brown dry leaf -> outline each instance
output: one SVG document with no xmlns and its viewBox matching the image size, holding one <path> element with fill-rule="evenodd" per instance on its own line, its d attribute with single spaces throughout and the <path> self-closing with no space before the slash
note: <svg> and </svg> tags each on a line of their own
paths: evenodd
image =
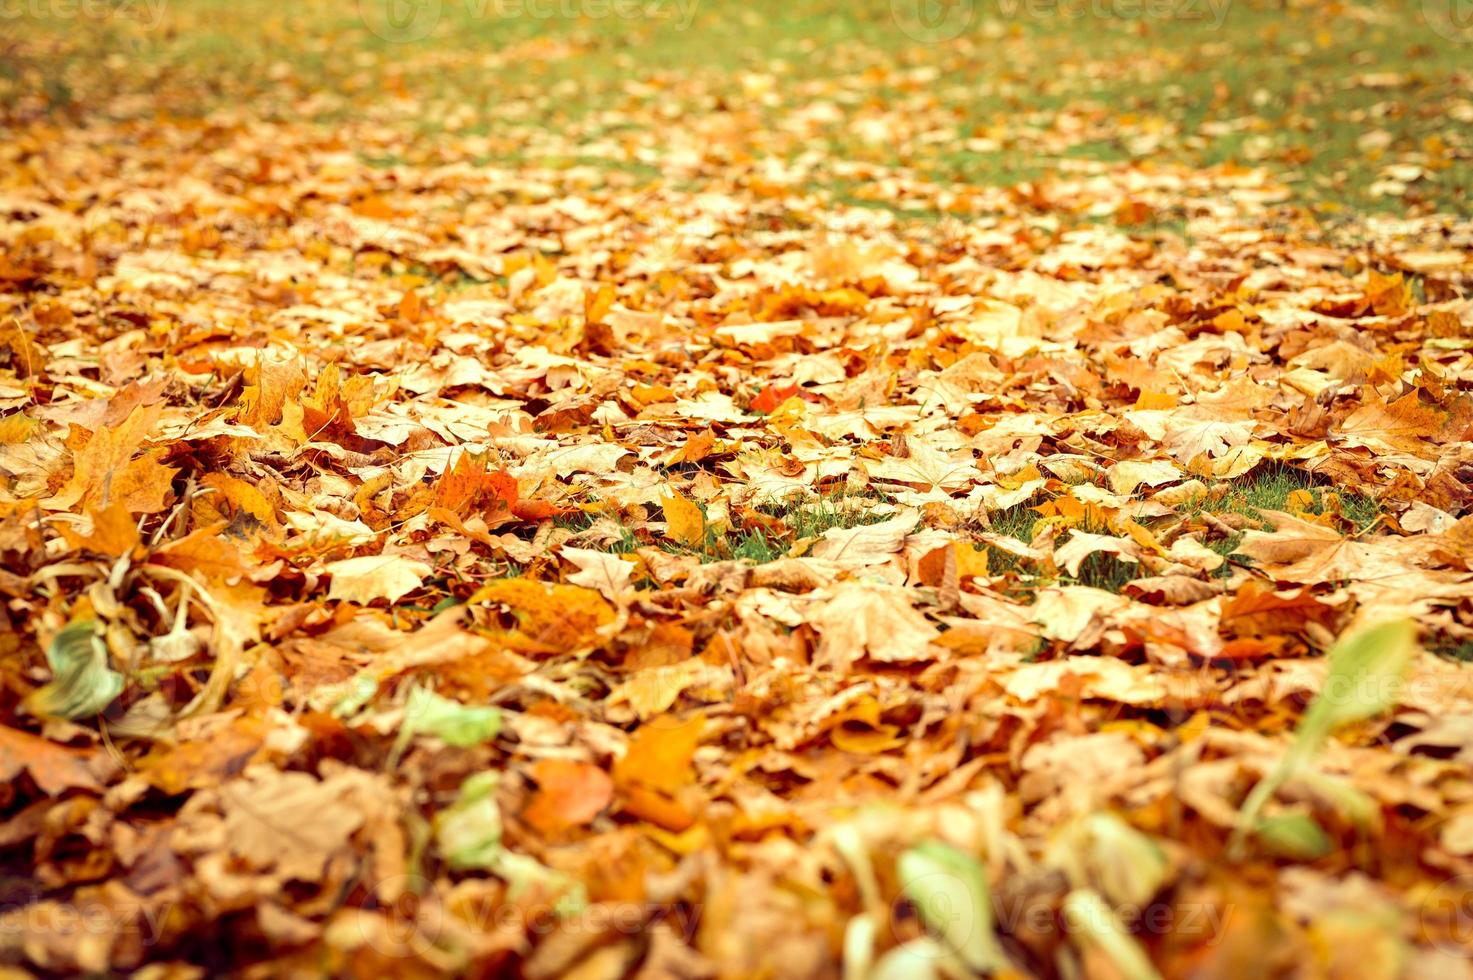
<svg viewBox="0 0 1473 980">
<path fill-rule="evenodd" d="M 233 855 L 255 868 L 271 870 L 285 880 L 320 881 L 330 860 L 348 845 L 349 839 L 369 817 L 349 804 L 347 796 L 361 778 L 350 770 L 323 781 L 309 774 L 257 766 L 242 777 L 222 784 L 218 791 L 226 844 Z"/>
<path fill-rule="evenodd" d="M 815 605 L 805 618 L 819 634 L 818 660 L 839 670 L 846 670 L 863 657 L 882 663 L 912 663 L 932 658 L 936 652 L 930 645 L 941 634 L 911 604 L 902 590 L 886 586 L 845 583 L 815 595 Z"/>
<path fill-rule="evenodd" d="M 1089 533 L 1075 530 L 1064 545 L 1055 548 L 1054 560 L 1072 576 L 1079 577 L 1081 563 L 1094 554 L 1107 554 L 1122 562 L 1136 563 L 1140 560 L 1141 548 L 1136 542 L 1129 539 Z"/>
<path fill-rule="evenodd" d="M 919 513 L 912 511 L 903 513 L 883 522 L 845 529 L 837 528 L 828 531 L 810 548 L 812 557 L 835 563 L 845 567 L 856 568 L 887 562 L 901 549 L 906 537 L 921 522 Z"/>
<path fill-rule="evenodd" d="M 1420 404 L 1418 394 L 1413 390 L 1392 403 L 1369 402 L 1348 416 L 1338 427 L 1338 434 L 1351 446 L 1362 446 L 1377 452 L 1431 455 L 1436 451 L 1428 442 L 1438 435 L 1445 420 L 1445 415 L 1434 408 Z"/>
<path fill-rule="evenodd" d="M 594 550 L 563 545 L 559 550 L 559 555 L 577 567 L 578 571 L 565 577 L 567 582 L 596 590 L 607 599 L 616 600 L 629 589 L 637 566 L 616 555 Z"/>
</svg>

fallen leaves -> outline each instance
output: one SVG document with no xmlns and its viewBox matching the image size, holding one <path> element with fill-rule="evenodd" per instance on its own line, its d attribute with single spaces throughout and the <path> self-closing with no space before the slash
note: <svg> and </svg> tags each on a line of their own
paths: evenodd
<svg viewBox="0 0 1473 980">
<path fill-rule="evenodd" d="M 1438 972 L 1466 942 L 1440 904 L 1473 869 L 1473 671 L 1473 465 L 1472 228 L 1426 203 L 1455 197 L 1468 152 L 1455 129 L 1412 140 L 1433 116 L 1470 117 L 1431 41 L 1361 3 L 1328 19 L 1317 4 L 1280 5 L 1273 21 L 1325 30 L 1285 45 L 1236 15 L 1210 42 L 1240 56 L 1248 39 L 1290 68 L 1373 21 L 1396 61 L 1323 90 L 1343 99 L 1376 191 L 1398 199 L 1396 221 L 1307 210 L 1303 197 L 1341 175 L 1291 173 L 1316 151 L 1265 142 L 1324 130 L 1313 85 L 1271 119 L 1280 91 L 1199 93 L 1177 63 L 1222 61 L 1164 20 L 1114 33 L 1142 58 L 1124 64 L 1038 31 L 987 31 L 988 65 L 967 33 L 899 57 L 856 4 L 824 15 L 842 42 L 791 57 L 792 38 L 761 44 L 771 11 L 740 12 L 757 60 L 649 73 L 638 37 L 558 26 L 467 53 L 451 37 L 451 5 L 433 44 L 355 47 L 353 29 L 281 31 L 257 17 L 281 57 L 203 115 L 191 72 L 75 56 L 92 27 L 85 17 L 43 44 L 31 17 L 6 52 L 21 68 L 0 75 L 6 162 L 0 197 L 0 842 L 9 881 L 0 959 L 40 972 L 620 976 L 1237 975 L 1246 963 L 1308 972 Z M 216 19 L 184 6 L 156 43 L 201 48 Z M 1126 116 L 1107 107 L 1150 91 L 1161 70 L 1190 89 Z M 421 80 L 460 92 L 461 70 L 500 86 L 496 99 L 446 100 Z M 296 38 L 329 38 L 344 57 L 307 59 L 333 83 L 307 75 Z M 1035 111 L 1009 74 L 1048 79 L 1049 107 Z M 1017 156 L 1039 172 L 1026 180 L 977 177 Z M 566 113 L 569 69 L 594 111 Z M 1006 81 L 1007 114 L 972 112 Z"/>
<path fill-rule="evenodd" d="M 221 786 L 218 793 L 223 820 L 224 838 L 231 854 L 253 867 L 273 872 L 284 880 L 320 881 L 329 860 L 347 845 L 352 834 L 364 823 L 364 815 L 349 805 L 341 794 L 359 779 L 350 772 L 324 781 L 305 773 L 262 768 Z"/>
<path fill-rule="evenodd" d="M 930 644 L 941 634 L 909 602 L 901 590 L 882 586 L 846 583 L 819 597 L 806 619 L 819 634 L 820 642 L 816 654 L 818 662 L 846 672 L 860 659 L 866 657 L 880 663 L 914 663 L 931 657 Z"/>
</svg>

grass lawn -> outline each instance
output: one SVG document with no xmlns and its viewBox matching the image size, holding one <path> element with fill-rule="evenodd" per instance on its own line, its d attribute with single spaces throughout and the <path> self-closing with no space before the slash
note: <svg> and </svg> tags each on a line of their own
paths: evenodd
<svg viewBox="0 0 1473 980">
<path fill-rule="evenodd" d="M 1266 167 L 1292 187 L 1292 199 L 1331 225 L 1373 214 L 1468 213 L 1473 176 L 1473 112 L 1466 61 L 1473 42 L 1413 2 L 1355 5 L 1304 0 L 1223 0 L 1216 10 L 1205 4 L 1150 5 L 973 0 L 936 6 L 935 27 L 885 3 L 791 2 L 655 4 L 653 17 L 565 15 L 557 4 L 526 8 L 487 0 L 440 0 L 433 30 L 423 39 L 394 43 L 372 32 L 353 4 L 319 2 L 290 6 L 202 0 L 127 17 L 27 18 L 0 63 L 0 106 L 13 112 L 142 119 L 158 111 L 201 117 L 249 102 L 255 115 L 332 127 L 372 122 L 374 147 L 347 146 L 382 166 L 440 160 L 451 153 L 435 134 L 482 138 L 474 161 L 625 170 L 642 182 L 658 173 L 660 130 L 716 107 L 748 125 L 750 144 L 732 149 L 793 159 L 819 155 L 810 186 L 839 198 L 866 188 L 843 170 L 866 164 L 964 186 L 1010 185 L 1117 161 Z M 798 134 L 777 130 L 815 102 L 822 107 Z M 1157 227 L 1176 227 L 1180 215 L 1150 217 Z M 394 37 L 370 2 L 368 20 Z"/>
</svg>

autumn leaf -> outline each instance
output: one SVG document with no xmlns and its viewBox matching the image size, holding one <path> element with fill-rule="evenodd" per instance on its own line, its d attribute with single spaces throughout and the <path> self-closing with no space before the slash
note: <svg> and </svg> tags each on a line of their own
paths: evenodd
<svg viewBox="0 0 1473 980">
<path fill-rule="evenodd" d="M 941 634 L 907 603 L 899 592 L 885 587 L 849 583 L 835 587 L 809 616 L 809 621 L 819 633 L 821 641 L 818 652 L 820 660 L 845 670 L 856 660 L 865 656 L 883 663 L 911 663 L 932 657 L 930 645 Z"/>
<path fill-rule="evenodd" d="M 675 542 L 689 546 L 699 546 L 705 540 L 706 528 L 705 517 L 699 506 L 688 499 L 677 494 L 671 494 L 663 498 L 661 505 L 666 522 L 666 536 Z"/>
<path fill-rule="evenodd" d="M 693 782 L 692 759 L 705 729 L 705 718 L 700 714 L 694 714 L 682 719 L 666 715 L 650 719 L 637 730 L 624 755 L 616 761 L 613 772 L 614 780 L 621 786 L 640 786 L 670 794 Z"/>
<path fill-rule="evenodd" d="M 749 407 L 752 412 L 760 414 L 769 414 L 785 401 L 800 394 L 801 388 L 797 385 L 780 386 L 774 385 L 767 385 L 751 402 Z"/>
<path fill-rule="evenodd" d="M 1419 396 L 1413 391 L 1390 403 L 1370 402 L 1350 414 L 1338 427 L 1340 436 L 1350 445 L 1361 446 L 1380 452 L 1426 455 L 1435 451 L 1428 442 L 1439 434 L 1445 416 L 1434 408 L 1420 404 Z"/>
<path fill-rule="evenodd" d="M 603 770 L 591 764 L 559 759 L 543 759 L 531 766 L 528 772 L 538 787 L 531 802 L 523 811 L 521 817 L 541 833 L 555 836 L 570 828 L 585 825 L 609 804 L 613 796 L 613 782 Z"/>
<path fill-rule="evenodd" d="M 328 598 L 366 605 L 380 598 L 392 603 L 420 587 L 433 570 L 430 565 L 399 555 L 379 555 L 345 559 L 328 563 L 325 569 L 333 578 Z"/>
<path fill-rule="evenodd" d="M 102 712 L 122 693 L 125 681 L 122 674 L 110 667 L 107 649 L 102 640 L 97 621 L 85 620 L 70 624 L 53 637 L 46 654 L 53 676 L 49 683 L 31 693 L 25 701 L 30 711 L 40 715 L 71 719 L 83 718 Z"/>
<path fill-rule="evenodd" d="M 267 5 L 243 0 L 80 17 L 43 2 L 5 23 L 0 122 L 0 838 L 11 901 L 0 906 L 0 959 L 16 974 L 924 978 L 1016 973 L 1088 977 L 1441 975 L 1464 950 L 1473 840 L 1473 303 L 1467 30 L 1439 4 L 1189 4 L 1199 16 L 1014 18 L 1003 3 L 650 4 L 636 17 L 542 16 L 516 30 L 470 30 L 450 4 Z"/>
<path fill-rule="evenodd" d="M 505 610 L 515 625 L 506 638 L 530 653 L 571 653 L 596 646 L 605 630 L 618 620 L 613 607 L 595 590 L 574 585 L 550 584 L 521 579 L 499 579 L 485 585 L 467 599 L 467 606 L 485 605 Z"/>
<path fill-rule="evenodd" d="M 564 545 L 559 552 L 562 557 L 578 568 L 577 572 L 567 576 L 566 581 L 572 584 L 594 589 L 608 599 L 616 600 L 630 587 L 636 566 L 619 556 L 591 549 L 583 549 Z"/>
<path fill-rule="evenodd" d="M 0 778 L 9 783 L 23 772 L 28 772 L 40 790 L 48 796 L 56 796 L 71 788 L 100 792 L 101 784 L 89 765 L 89 754 L 16 729 L 0 725 Z"/>
</svg>

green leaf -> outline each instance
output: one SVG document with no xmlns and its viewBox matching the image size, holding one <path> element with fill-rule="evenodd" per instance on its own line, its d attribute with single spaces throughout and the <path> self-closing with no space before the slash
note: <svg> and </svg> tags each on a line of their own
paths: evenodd
<svg viewBox="0 0 1473 980">
<path fill-rule="evenodd" d="M 1268 852 L 1275 856 L 1302 861 L 1313 861 L 1328 855 L 1334 848 L 1333 841 L 1311 816 L 1301 813 L 1285 813 L 1261 820 L 1256 830 L 1257 837 Z"/>
<path fill-rule="evenodd" d="M 1301 720 L 1298 737 L 1302 741 L 1312 741 L 1317 749 L 1335 728 L 1376 716 L 1395 704 L 1400 692 L 1400 685 L 1417 651 L 1415 625 L 1409 621 L 1398 621 L 1368 628 L 1339 641 L 1329 654 L 1329 671 L 1324 688 Z"/>
<path fill-rule="evenodd" d="M 502 855 L 502 822 L 495 794 L 498 782 L 498 773 L 489 771 L 472 775 L 463 782 L 457 799 L 451 806 L 437 813 L 434 819 L 434 831 L 437 848 L 454 869 L 493 869 Z"/>
<path fill-rule="evenodd" d="M 1103 812 L 1084 817 L 1067 826 L 1049 845 L 1047 857 L 1048 863 L 1066 872 L 1075 887 L 1096 887 L 1108 901 L 1118 905 L 1145 906 L 1162 888 L 1168 876 L 1170 863 L 1165 851 L 1149 836 L 1139 831 L 1114 814 Z"/>
<path fill-rule="evenodd" d="M 1113 964 L 1120 975 L 1127 980 L 1160 980 L 1160 975 L 1139 943 L 1122 925 L 1114 912 L 1099 894 L 1089 889 L 1076 889 L 1067 896 L 1063 907 L 1064 919 L 1071 938 L 1078 944 L 1089 944 L 1101 951 Z"/>
<path fill-rule="evenodd" d="M 331 713 L 338 718 L 348 719 L 358 714 L 369 702 L 378 691 L 379 685 L 372 672 L 364 670 L 357 673 L 347 682 L 345 694 L 331 707 Z"/>
<path fill-rule="evenodd" d="M 1244 803 L 1228 848 L 1229 858 L 1241 859 L 1247 834 L 1260 830 L 1260 813 L 1277 789 L 1317 754 L 1336 727 L 1373 717 L 1397 703 L 1402 681 L 1418 650 L 1415 625 L 1409 621 L 1395 621 L 1366 628 L 1344 637 L 1330 651 L 1328 673 L 1324 687 L 1299 722 L 1294 745 L 1280 759 L 1274 770 L 1256 785 Z"/>
<path fill-rule="evenodd" d="M 125 682 L 124 676 L 110 667 L 107 650 L 96 621 L 85 620 L 68 625 L 54 636 L 45 656 L 54 674 L 52 681 L 32 693 L 27 703 L 31 710 L 38 714 L 73 720 L 102 713 L 121 693 Z"/>
<path fill-rule="evenodd" d="M 408 730 L 415 734 L 430 734 L 453 746 L 460 747 L 471 747 L 494 739 L 500 731 L 501 714 L 498 708 L 487 706 L 468 706 L 423 688 L 416 688 L 410 695 L 406 706 L 403 730 Z"/>
<path fill-rule="evenodd" d="M 452 746 L 465 748 L 475 746 L 494 739 L 501 728 L 501 714 L 498 708 L 488 706 L 467 706 L 425 688 L 416 687 L 409 694 L 399 734 L 388 761 L 390 768 L 395 767 L 412 739 L 418 734 L 429 734 Z"/>
<path fill-rule="evenodd" d="M 954 965 L 947 961 L 955 955 L 932 939 L 923 937 L 895 947 L 887 952 L 867 975 L 866 980 L 939 980 L 944 976 L 965 975 L 960 964 L 954 964 L 960 970 L 943 973 L 937 965 Z"/>
<path fill-rule="evenodd" d="M 549 868 L 529 856 L 506 850 L 502 842 L 503 823 L 495 796 L 499 781 L 498 772 L 488 771 L 473 775 L 464 780 L 455 803 L 435 815 L 433 823 L 434 836 L 438 850 L 451 867 L 457 870 L 481 869 L 489 871 L 508 882 L 510 899 L 530 889 L 539 887 L 546 896 L 557 896 L 555 911 L 560 915 L 576 913 L 586 904 L 586 893 L 582 883 L 568 875 Z"/>
<path fill-rule="evenodd" d="M 953 949 L 968 966 L 977 971 L 997 970 L 1007 966 L 1009 961 L 997 943 L 993 930 L 992 904 L 983 866 L 971 856 L 944 842 L 933 840 L 916 845 L 903 853 L 897 864 L 902 887 L 928 929 Z"/>
</svg>

